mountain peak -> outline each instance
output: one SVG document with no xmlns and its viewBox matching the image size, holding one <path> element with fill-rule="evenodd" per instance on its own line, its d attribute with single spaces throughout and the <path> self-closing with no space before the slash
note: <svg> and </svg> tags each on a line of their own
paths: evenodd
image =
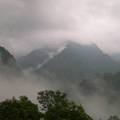
<svg viewBox="0 0 120 120">
<path fill-rule="evenodd" d="M 79 48 L 83 49 L 84 47 L 86 49 L 87 48 L 92 49 L 92 47 L 95 51 L 95 49 L 101 51 L 102 52 L 100 48 L 94 43 L 88 44 L 82 44 L 75 42 L 69 41 L 68 43 L 67 41 L 66 47 L 68 48 L 69 47 L 77 49 L 77 48 L 81 49 Z"/>
<path fill-rule="evenodd" d="M 102 52 L 102 50 L 100 50 L 96 44 L 84 45 L 78 43 L 72 42 L 68 42 L 65 48 L 58 54 L 48 61 L 40 68 L 36 70 L 36 73 L 41 74 L 45 71 L 49 72 L 53 74 L 59 78 L 64 78 L 69 80 L 72 79 L 74 80 L 75 79 L 79 80 L 80 79 L 85 75 L 90 74 L 98 73 L 111 72 L 116 71 L 119 69 L 118 64 L 117 64 L 107 55 Z"/>
</svg>

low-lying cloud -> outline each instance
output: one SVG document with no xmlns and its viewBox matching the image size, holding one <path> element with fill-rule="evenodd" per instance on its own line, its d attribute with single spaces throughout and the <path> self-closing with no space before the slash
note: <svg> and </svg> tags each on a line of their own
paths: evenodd
<svg viewBox="0 0 120 120">
<path fill-rule="evenodd" d="M 91 42 L 95 43 L 103 50 L 108 53 L 119 52 L 119 46 L 120 42 L 119 41 L 120 37 L 119 36 L 120 26 L 119 22 L 120 18 L 119 14 L 120 10 L 120 1 L 116 0 L 79 0 L 68 0 L 64 1 L 64 0 L 59 1 L 53 0 L 33 0 L 35 1 L 29 0 L 22 0 L 18 1 L 14 0 L 10 0 L 6 1 L 0 0 L 0 45 L 4 46 L 15 55 L 19 56 L 25 54 L 33 49 L 38 48 L 46 44 L 52 45 L 53 44 L 57 44 L 65 41 L 66 40 L 71 39 L 78 42 Z"/>
<path fill-rule="evenodd" d="M 111 105 L 108 101 L 108 100 L 107 96 L 103 95 L 100 95 L 99 92 L 95 94 L 91 95 L 83 95 L 78 89 L 78 85 L 69 83 L 62 82 L 58 79 L 53 75 L 51 75 L 50 79 L 46 79 L 46 78 L 41 76 L 37 77 L 26 70 L 25 72 L 24 70 L 24 76 L 20 77 L 12 78 L 14 79 L 4 78 L 0 77 L 0 101 L 2 101 L 6 99 L 9 99 L 13 97 L 17 98 L 22 95 L 26 95 L 32 102 L 37 103 L 37 94 L 39 91 L 46 90 L 60 90 L 61 92 L 65 92 L 68 94 L 68 98 L 71 100 L 75 101 L 78 104 L 82 104 L 88 114 L 94 118 L 95 120 L 98 119 L 102 118 L 102 120 L 106 120 L 110 115 L 118 115 L 120 114 L 119 109 L 119 102 L 114 103 L 114 101 Z M 105 89 L 104 86 L 103 88 Z M 50 77 L 50 74 L 49 75 Z"/>
</svg>

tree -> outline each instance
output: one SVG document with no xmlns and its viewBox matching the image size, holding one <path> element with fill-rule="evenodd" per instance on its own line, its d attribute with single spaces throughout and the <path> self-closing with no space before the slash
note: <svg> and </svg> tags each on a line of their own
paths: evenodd
<svg viewBox="0 0 120 120">
<path fill-rule="evenodd" d="M 21 99 L 17 100 L 13 97 L 13 99 L 8 99 L 2 102 L 0 102 L 0 120 L 39 120 L 40 116 L 40 114 L 38 110 L 38 106 L 35 104 L 34 104 L 29 100 L 28 99 L 26 96 L 20 96 L 20 98 Z"/>
<path fill-rule="evenodd" d="M 88 115 L 85 113 L 84 107 L 83 109 L 82 105 L 76 105 L 74 102 L 68 101 L 67 97 L 66 99 L 67 95 L 68 94 L 62 93 L 59 91 L 53 91 L 49 90 L 51 91 L 45 90 L 47 91 L 43 91 L 39 92 L 37 98 L 39 102 L 41 105 L 41 111 L 43 111 L 42 116 L 45 120 L 92 120 L 92 118 Z"/>
<path fill-rule="evenodd" d="M 113 116 L 109 116 L 108 120 L 120 120 L 120 118 L 118 116 L 114 115 Z"/>
</svg>

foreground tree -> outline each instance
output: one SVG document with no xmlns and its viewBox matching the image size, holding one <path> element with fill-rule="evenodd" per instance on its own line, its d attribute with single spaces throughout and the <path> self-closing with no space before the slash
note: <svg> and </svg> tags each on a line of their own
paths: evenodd
<svg viewBox="0 0 120 120">
<path fill-rule="evenodd" d="M 29 100 L 28 99 L 26 96 L 21 96 L 19 100 L 16 100 L 13 96 L 13 99 L 9 99 L 2 102 L 0 102 L 0 120 L 38 120 L 40 119 L 40 115 L 38 110 L 38 106 L 34 104 Z"/>
<path fill-rule="evenodd" d="M 46 120 L 92 120 L 92 118 L 88 115 L 85 113 L 84 107 L 83 109 L 82 105 L 77 105 L 73 102 L 68 101 L 67 96 L 65 93 L 61 93 L 60 91 L 51 91 L 45 90 L 47 91 L 42 91 L 38 93 L 38 97 L 37 97 L 39 102 L 41 105 L 41 111 L 43 111 L 42 118 L 44 118 Z"/>
</svg>

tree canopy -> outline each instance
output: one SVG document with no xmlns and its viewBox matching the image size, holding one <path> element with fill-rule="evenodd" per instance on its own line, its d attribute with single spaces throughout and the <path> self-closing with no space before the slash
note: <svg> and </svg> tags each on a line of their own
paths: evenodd
<svg viewBox="0 0 120 120">
<path fill-rule="evenodd" d="M 0 102 L 0 120 L 39 120 L 40 116 L 39 109 L 38 111 L 38 106 L 35 104 L 34 104 L 29 100 L 28 99 L 26 96 L 20 96 L 20 98 L 21 99 L 17 100 L 13 97 L 13 99 L 8 99 L 2 102 Z"/>
<path fill-rule="evenodd" d="M 92 120 L 92 118 L 88 115 L 86 113 L 83 107 L 81 106 L 83 105 L 77 105 L 72 101 L 68 101 L 67 96 L 67 94 L 63 93 L 59 92 L 61 91 L 57 91 L 45 90 L 47 91 L 43 91 L 39 92 L 37 97 L 39 102 L 41 105 L 41 111 L 43 111 L 42 117 L 46 120 Z"/>
</svg>

